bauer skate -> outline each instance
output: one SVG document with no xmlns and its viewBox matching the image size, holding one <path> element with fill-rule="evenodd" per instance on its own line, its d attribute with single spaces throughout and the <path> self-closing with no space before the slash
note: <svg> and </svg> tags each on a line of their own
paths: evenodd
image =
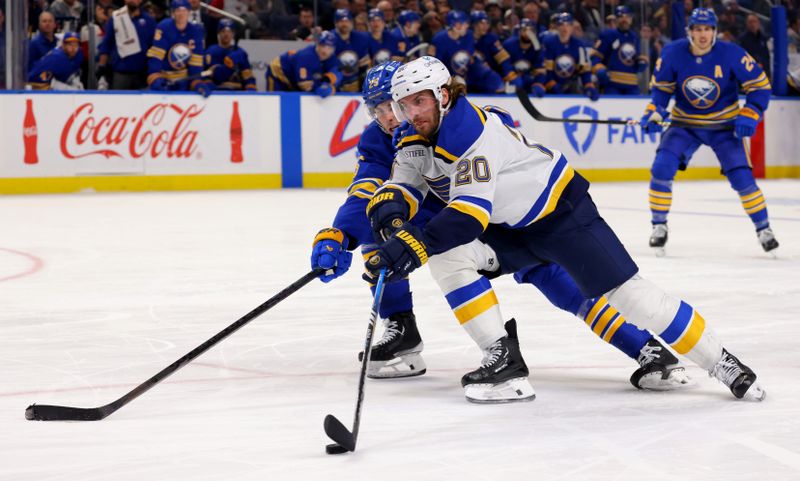
<svg viewBox="0 0 800 481">
<path fill-rule="evenodd" d="M 370 360 L 368 366 L 367 377 L 375 379 L 409 377 L 423 375 L 426 371 L 426 366 L 420 354 L 424 346 L 417 328 L 413 312 L 407 311 L 391 315 L 384 323 L 385 328 L 382 338 L 372 346 Z M 359 361 L 362 361 L 363 351 L 359 355 Z"/>
<path fill-rule="evenodd" d="M 515 320 L 511 319 L 505 326 L 508 335 L 498 340 L 485 350 L 485 355 L 481 366 L 477 369 L 464 375 L 461 381 L 467 400 L 471 402 L 487 404 L 523 401 L 532 401 L 536 396 L 532 385 L 528 380 L 529 371 L 520 352 Z"/>
<path fill-rule="evenodd" d="M 657 257 L 661 257 L 665 255 L 665 248 L 668 238 L 668 229 L 666 223 L 662 224 L 653 224 L 653 226 L 649 242 L 650 247 L 653 248 Z"/>
<path fill-rule="evenodd" d="M 632 374 L 630 381 L 636 388 L 640 389 L 661 391 L 678 389 L 692 385 L 691 380 L 686 373 L 685 369 L 677 358 L 655 338 L 648 341 L 642 348 L 638 357 L 637 361 L 641 367 Z"/>
<path fill-rule="evenodd" d="M 722 357 L 712 368 L 709 372 L 709 376 L 713 377 L 729 387 L 732 393 L 736 398 L 748 401 L 762 401 L 766 397 L 766 393 L 756 381 L 757 377 L 754 372 L 726 350 L 723 348 Z"/>
<path fill-rule="evenodd" d="M 770 252 L 779 247 L 779 244 L 775 237 L 772 228 L 768 227 L 757 232 L 758 239 L 761 245 L 765 252 Z"/>
</svg>

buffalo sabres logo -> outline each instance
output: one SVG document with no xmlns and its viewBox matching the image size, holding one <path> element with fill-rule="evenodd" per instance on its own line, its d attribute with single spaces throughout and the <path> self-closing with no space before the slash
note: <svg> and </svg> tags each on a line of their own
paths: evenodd
<svg viewBox="0 0 800 481">
<path fill-rule="evenodd" d="M 454 54 L 451 60 L 451 67 L 455 74 L 463 76 L 466 74 L 470 60 L 471 56 L 467 51 L 461 50 Z"/>
<path fill-rule="evenodd" d="M 627 43 L 627 42 L 622 44 L 618 51 L 618 56 L 620 60 L 623 64 L 627 66 L 631 66 L 634 64 L 636 55 L 636 47 L 631 43 Z"/>
<path fill-rule="evenodd" d="M 379 65 L 389 61 L 391 58 L 391 54 L 389 50 L 385 49 L 380 49 L 374 56 L 374 64 Z"/>
<path fill-rule="evenodd" d="M 521 60 L 517 60 L 514 64 L 515 71 L 519 73 L 529 73 L 531 69 L 531 64 L 528 60 L 524 59 L 519 59 Z"/>
<path fill-rule="evenodd" d="M 576 66 L 576 61 L 571 55 L 567 54 L 562 54 L 555 59 L 555 72 L 558 77 L 563 78 L 570 78 L 574 74 Z"/>
<path fill-rule="evenodd" d="M 168 60 L 170 65 L 173 70 L 180 70 L 186 68 L 190 59 L 192 52 L 190 46 L 182 43 L 179 43 L 172 46 L 169 51 L 168 56 Z"/>
<path fill-rule="evenodd" d="M 683 83 L 682 87 L 684 95 L 693 107 L 700 109 L 707 109 L 714 105 L 720 95 L 720 86 L 713 80 L 703 76 L 693 76 L 686 79 Z"/>
<path fill-rule="evenodd" d="M 344 75 L 351 75 L 356 73 L 358 69 L 357 62 L 358 64 L 358 56 L 354 51 L 350 50 L 346 50 L 338 56 L 340 67 L 340 69 Z"/>
</svg>

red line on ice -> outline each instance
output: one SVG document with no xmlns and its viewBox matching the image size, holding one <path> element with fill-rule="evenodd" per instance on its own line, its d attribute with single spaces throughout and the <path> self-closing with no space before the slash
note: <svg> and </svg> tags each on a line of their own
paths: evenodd
<svg viewBox="0 0 800 481">
<path fill-rule="evenodd" d="M 0 282 L 11 280 L 33 274 L 42 269 L 44 265 L 44 261 L 40 258 L 32 254 L 12 249 L 4 248 L 0 247 L 0 251 L 3 251 L 25 257 L 33 263 L 30 268 L 22 272 L 8 276 L 0 277 Z"/>
</svg>

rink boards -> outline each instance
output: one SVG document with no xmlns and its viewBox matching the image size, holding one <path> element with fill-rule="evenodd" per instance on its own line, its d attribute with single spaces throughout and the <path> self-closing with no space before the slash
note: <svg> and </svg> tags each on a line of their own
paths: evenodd
<svg viewBox="0 0 800 481">
<path fill-rule="evenodd" d="M 252 93 L 242 94 L 215 94 L 205 99 L 196 94 L 88 93 L 47 93 L 11 92 L 0 95 L 0 130 L 4 147 L 0 156 L 0 193 L 45 193 L 89 190 L 110 191 L 242 189 L 293 187 L 342 187 L 349 183 L 356 164 L 356 147 L 360 134 L 369 121 L 358 96 L 338 95 L 323 100 L 313 95 Z M 470 96 L 471 101 L 480 106 L 492 105 L 510 112 L 527 138 L 560 150 L 591 181 L 647 180 L 659 135 L 647 135 L 637 126 L 537 122 L 528 116 L 514 96 Z M 800 103 L 792 99 L 772 100 L 765 120 L 763 140 L 748 146 L 757 173 L 769 178 L 800 177 L 800 139 L 796 133 L 800 120 Z M 555 96 L 533 101 L 545 115 L 559 118 L 620 119 L 639 118 L 648 98 L 604 98 L 594 104 L 583 97 Z M 719 166 L 710 148 L 704 147 L 697 152 L 688 170 L 678 178 L 719 179 Z"/>
</svg>

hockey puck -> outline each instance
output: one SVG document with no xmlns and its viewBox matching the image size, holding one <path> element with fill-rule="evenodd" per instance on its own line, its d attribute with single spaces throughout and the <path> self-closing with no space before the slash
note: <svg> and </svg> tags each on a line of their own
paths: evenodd
<svg viewBox="0 0 800 481">
<path fill-rule="evenodd" d="M 347 449 L 342 446 L 338 444 L 334 443 L 335 444 L 328 444 L 325 449 L 326 453 L 330 455 L 347 453 L 348 451 Z"/>
</svg>

